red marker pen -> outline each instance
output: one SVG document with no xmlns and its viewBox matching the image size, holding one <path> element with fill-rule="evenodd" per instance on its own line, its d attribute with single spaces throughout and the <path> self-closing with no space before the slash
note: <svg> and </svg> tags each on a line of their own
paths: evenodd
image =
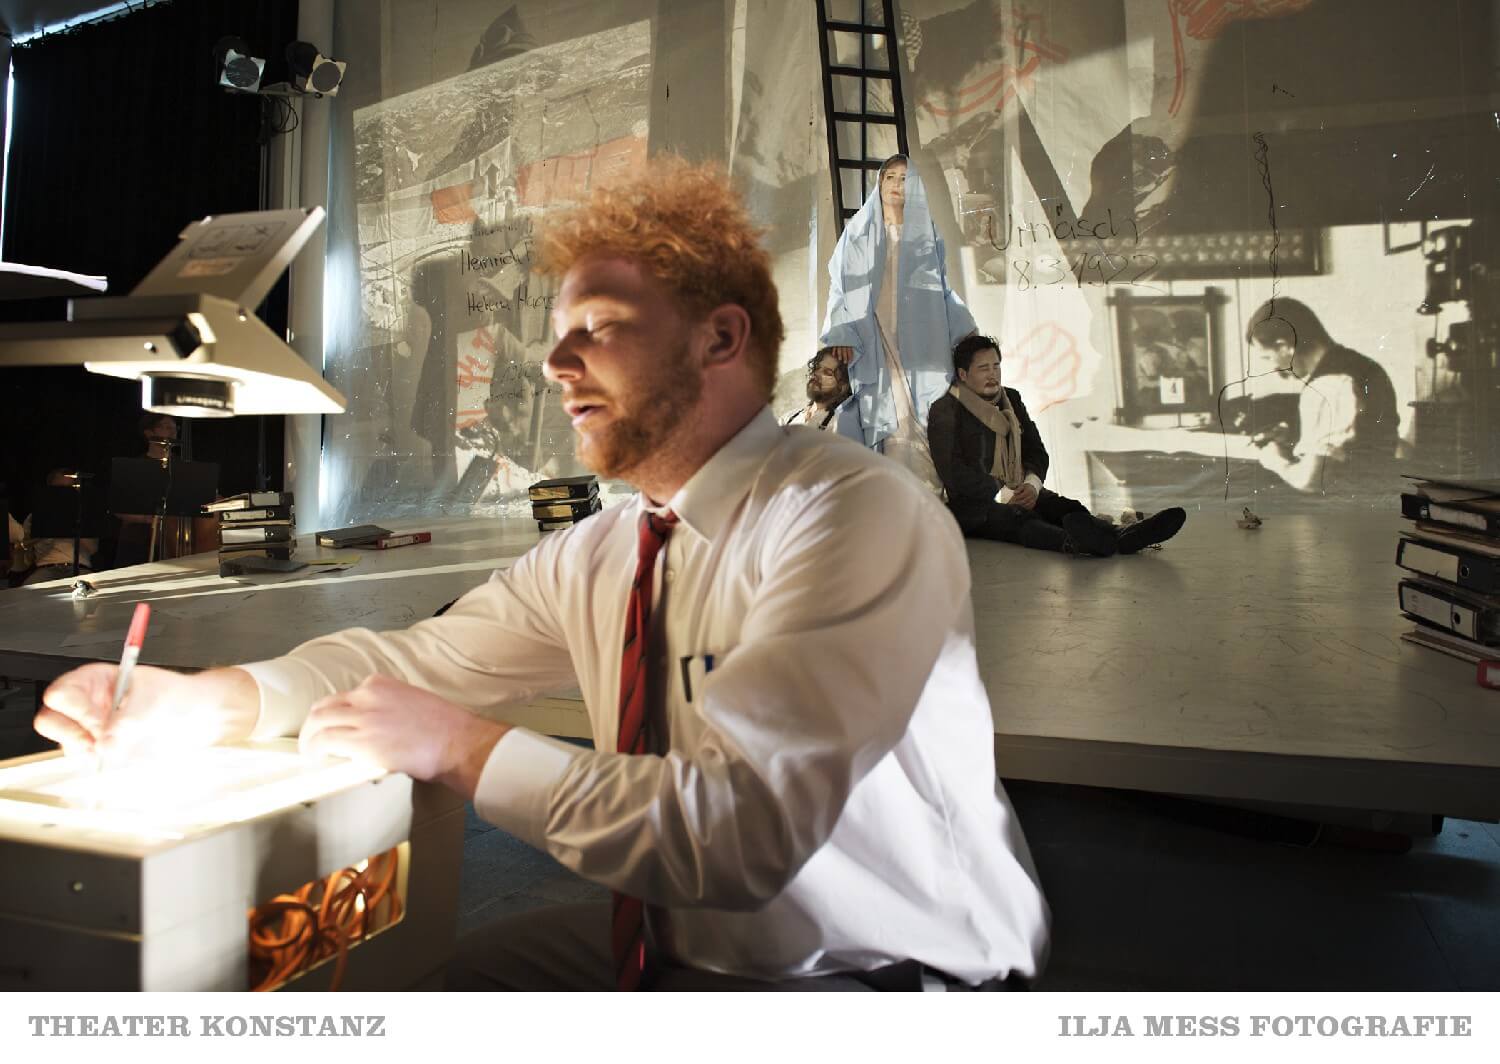
<svg viewBox="0 0 1500 1064">
<path fill-rule="evenodd" d="M 140 655 L 150 616 L 150 607 L 148 603 L 140 602 L 136 606 L 125 643 L 119 668 L 108 720 L 114 716 L 128 691 L 131 674 Z"/>
</svg>

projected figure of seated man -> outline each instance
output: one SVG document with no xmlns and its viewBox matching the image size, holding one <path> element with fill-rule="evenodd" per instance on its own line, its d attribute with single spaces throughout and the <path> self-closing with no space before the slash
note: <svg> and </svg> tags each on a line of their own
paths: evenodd
<svg viewBox="0 0 1500 1064">
<path fill-rule="evenodd" d="M 1260 463 L 1299 491 L 1350 494 L 1395 494 L 1393 462 L 1399 441 L 1399 416 L 1394 388 L 1388 374 L 1375 361 L 1336 342 L 1309 306 L 1292 298 L 1275 298 L 1254 311 L 1246 336 L 1252 352 L 1252 377 L 1270 372 L 1299 381 L 1296 438 L 1289 451 L 1268 438 L 1261 440 Z"/>
<path fill-rule="evenodd" d="M 857 412 L 853 403 L 847 368 L 839 357 L 826 348 L 809 361 L 806 386 L 807 404 L 787 416 L 783 421 L 784 425 L 806 425 L 822 431 L 834 431 L 851 438 L 862 441 Z"/>
<path fill-rule="evenodd" d="M 1042 487 L 1051 459 L 1017 389 L 1002 388 L 999 344 L 989 337 L 976 335 L 961 340 L 952 354 L 956 380 L 947 393 L 930 406 L 928 432 L 934 462 L 946 490 L 948 505 L 966 536 L 1019 544 L 1032 548 L 1106 557 L 1119 553 L 1131 554 L 1171 538 L 1184 525 L 1185 511 L 1174 506 L 1120 530 L 1090 514 L 1084 505 Z M 996 500 L 1002 488 L 1010 490 L 1006 503 Z"/>
</svg>

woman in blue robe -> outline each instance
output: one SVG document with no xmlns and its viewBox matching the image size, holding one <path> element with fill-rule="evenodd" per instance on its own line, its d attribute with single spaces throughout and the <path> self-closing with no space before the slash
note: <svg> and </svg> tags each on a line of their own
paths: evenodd
<svg viewBox="0 0 1500 1064">
<path fill-rule="evenodd" d="M 922 180 L 899 154 L 883 163 L 875 188 L 842 233 L 829 264 L 830 281 L 829 304 L 819 347 L 832 348 L 848 362 L 850 383 L 857 406 L 861 442 L 897 460 L 941 494 L 926 438 L 927 409 L 950 388 L 953 346 L 976 329 L 972 314 L 948 284 L 943 244 L 931 220 Z"/>
</svg>

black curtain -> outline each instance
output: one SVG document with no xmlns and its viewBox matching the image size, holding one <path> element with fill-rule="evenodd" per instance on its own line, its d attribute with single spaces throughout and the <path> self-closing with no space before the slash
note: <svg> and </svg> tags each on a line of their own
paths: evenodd
<svg viewBox="0 0 1500 1064">
<path fill-rule="evenodd" d="M 172 248 L 185 225 L 206 215 L 258 209 L 260 196 L 263 115 L 261 98 L 229 93 L 218 86 L 212 47 L 224 35 L 242 37 L 257 55 L 278 58 L 296 35 L 296 0 L 179 0 L 30 42 L 13 52 L 14 99 L 3 252 L 5 260 L 108 276 L 110 294 L 125 294 Z M 100 502 L 111 456 L 140 455 L 140 385 L 73 368 L 0 368 L 0 459 L 11 512 L 22 517 L 47 470 L 65 465 L 93 472 Z M 281 487 L 283 429 L 280 417 L 194 421 L 191 458 L 221 463 L 220 491 L 235 492 L 256 487 L 260 432 L 264 430 L 270 487 Z M 10 321 L 62 316 L 63 301 L 0 304 L 0 316 Z M 259 311 L 274 330 L 285 328 L 285 281 Z"/>
</svg>

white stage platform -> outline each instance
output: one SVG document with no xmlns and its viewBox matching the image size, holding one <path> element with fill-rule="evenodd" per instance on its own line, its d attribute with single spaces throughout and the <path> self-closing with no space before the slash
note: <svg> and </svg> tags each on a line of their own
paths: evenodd
<svg viewBox="0 0 1500 1064">
<path fill-rule="evenodd" d="M 1399 640 L 1409 624 L 1396 608 L 1395 546 L 1403 521 L 1384 514 L 1270 515 L 1260 531 L 1241 531 L 1225 513 L 1191 513 L 1186 528 L 1161 551 L 1110 560 L 1078 559 L 987 542 L 970 542 L 979 657 L 993 705 L 998 766 L 1002 777 L 1231 799 L 1500 820 L 1500 693 L 1477 687 L 1472 666 Z M 0 675 L 47 680 L 86 660 L 116 661 L 135 601 L 152 601 L 154 614 L 142 661 L 191 670 L 277 655 L 311 637 L 349 626 L 400 627 L 421 619 L 530 547 L 538 536 L 531 520 L 450 519 L 422 523 L 435 534 L 432 544 L 361 553 L 360 563 L 342 574 L 311 568 L 289 576 L 220 579 L 213 554 L 98 574 L 92 598 L 72 600 L 65 580 L 0 593 Z M 507 719 L 554 734 L 588 736 L 588 718 L 578 699 L 557 696 L 508 712 Z M 352 552 L 319 551 L 304 538 L 303 557 Z"/>
<path fill-rule="evenodd" d="M 153 611 L 142 663 L 193 671 L 277 656 L 312 638 L 354 626 L 379 630 L 409 626 L 488 579 L 493 571 L 537 544 L 539 533 L 532 519 L 450 518 L 391 524 L 393 531 L 431 530 L 432 542 L 387 550 L 317 548 L 312 535 L 298 536 L 298 560 L 359 559 L 346 569 L 315 564 L 294 573 L 219 578 L 213 552 L 85 576 L 97 591 L 84 599 L 71 597 L 72 577 L 0 592 L 0 675 L 43 682 L 90 661 L 117 661 L 136 601 L 151 602 Z M 544 698 L 506 711 L 507 721 L 555 734 L 587 736 L 588 722 L 582 703 L 576 698 Z"/>
<path fill-rule="evenodd" d="M 1398 636 L 1412 625 L 1397 608 L 1395 550 L 1404 521 L 1387 514 L 1330 513 L 1268 516 L 1262 529 L 1242 530 L 1224 513 L 1191 513 L 1184 530 L 1161 550 L 1108 560 L 1071 558 L 1007 545 L 970 542 L 979 659 L 993 703 L 998 765 L 1001 777 L 1135 789 L 1207 797 L 1500 820 L 1500 693 L 1477 686 L 1474 666 L 1404 642 Z"/>
</svg>

